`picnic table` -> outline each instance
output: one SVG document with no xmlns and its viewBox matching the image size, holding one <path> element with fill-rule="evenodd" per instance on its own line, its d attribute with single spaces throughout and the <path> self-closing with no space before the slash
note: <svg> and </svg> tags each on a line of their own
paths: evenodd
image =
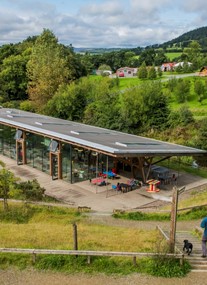
<svg viewBox="0 0 207 285">
<path fill-rule="evenodd" d="M 117 176 L 116 173 L 115 173 L 111 171 L 105 171 L 102 173 L 108 176 L 108 178 L 115 178 Z"/>
<path fill-rule="evenodd" d="M 98 184 L 96 185 L 101 185 L 101 183 L 105 182 L 105 179 L 101 178 L 95 178 L 91 180 L 91 183 L 95 185 Z"/>
<path fill-rule="evenodd" d="M 149 189 L 148 187 L 147 192 L 159 192 L 160 191 L 159 188 L 156 187 L 160 184 L 160 181 L 159 180 L 151 179 L 149 180 L 147 180 L 146 183 L 149 184 Z"/>
</svg>

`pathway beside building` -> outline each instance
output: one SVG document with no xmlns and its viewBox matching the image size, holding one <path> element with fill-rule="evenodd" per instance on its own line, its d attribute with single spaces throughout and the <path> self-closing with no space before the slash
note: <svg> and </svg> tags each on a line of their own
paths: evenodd
<svg viewBox="0 0 207 285">
<path fill-rule="evenodd" d="M 56 198 L 72 207 L 90 207 L 93 211 L 105 214 L 111 214 L 114 209 L 127 210 L 135 209 L 154 201 L 159 200 L 165 200 L 170 201 L 172 194 L 172 185 L 169 186 L 157 193 L 153 194 L 146 192 L 146 186 L 126 193 L 118 193 L 114 190 L 112 190 L 111 184 L 113 184 L 113 180 L 108 186 L 108 191 L 106 186 L 102 187 L 91 185 L 89 181 L 80 182 L 75 184 L 71 184 L 61 180 L 52 180 L 51 176 L 27 165 L 17 165 L 16 161 L 0 154 L 0 160 L 4 162 L 7 168 L 11 171 L 23 181 L 37 179 L 41 186 L 45 188 L 46 190 L 45 194 Z M 207 179 L 202 178 L 185 174 L 181 174 L 182 176 L 178 181 L 178 187 L 184 186 L 188 189 L 196 188 L 207 184 Z M 124 179 L 128 178 L 121 178 Z"/>
</svg>

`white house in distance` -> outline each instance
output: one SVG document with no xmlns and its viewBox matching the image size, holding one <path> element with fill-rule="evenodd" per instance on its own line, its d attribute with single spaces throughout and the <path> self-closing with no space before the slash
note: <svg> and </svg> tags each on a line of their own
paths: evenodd
<svg viewBox="0 0 207 285">
<path fill-rule="evenodd" d="M 110 70 L 96 70 L 96 75 L 112 75 L 112 71 Z"/>
<path fill-rule="evenodd" d="M 184 65 L 184 64 L 188 65 L 188 67 L 192 65 L 192 63 L 190 62 L 179 62 L 175 64 L 174 63 L 174 68 L 181 67 L 185 66 Z"/>
<path fill-rule="evenodd" d="M 189 66 L 193 64 L 189 62 L 179 62 L 177 63 L 173 62 L 169 62 L 167 63 L 163 63 L 161 66 L 161 70 L 164 72 L 168 71 L 172 71 L 176 69 L 178 67 L 183 67 L 185 63 L 186 64 Z"/>
<path fill-rule="evenodd" d="M 122 68 L 117 69 L 116 74 L 119 77 L 132 77 L 137 76 L 137 74 L 138 68 L 124 67 L 120 67 Z"/>
</svg>

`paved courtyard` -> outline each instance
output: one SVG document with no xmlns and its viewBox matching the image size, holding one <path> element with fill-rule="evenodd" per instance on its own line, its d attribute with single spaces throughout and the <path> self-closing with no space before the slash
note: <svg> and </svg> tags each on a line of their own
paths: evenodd
<svg viewBox="0 0 207 285">
<path fill-rule="evenodd" d="M 4 156 L 0 155 L 0 160 L 4 162 L 9 170 L 13 172 L 16 176 L 20 177 L 22 181 L 28 180 L 37 179 L 41 186 L 46 189 L 46 194 L 55 198 L 73 207 L 90 207 L 94 212 L 98 212 L 104 214 L 108 214 L 112 213 L 114 209 L 127 210 L 132 210 L 158 200 L 162 200 L 171 201 L 173 185 L 161 185 L 161 189 L 160 192 L 154 193 L 148 193 L 146 190 L 148 186 L 144 186 L 138 189 L 124 193 L 118 193 L 114 190 L 112 190 L 112 184 L 116 184 L 119 180 L 109 180 L 109 185 L 100 187 L 99 186 L 91 185 L 89 181 L 86 181 L 74 184 L 70 184 L 61 180 L 54 180 L 48 175 L 38 170 L 26 165 L 17 165 L 17 162 Z M 180 173 L 178 178 L 177 187 L 185 186 L 186 190 L 201 187 L 206 184 L 207 186 L 207 179 L 205 179 L 187 174 Z M 121 175 L 119 181 L 127 183 L 126 182 L 128 178 Z"/>
</svg>

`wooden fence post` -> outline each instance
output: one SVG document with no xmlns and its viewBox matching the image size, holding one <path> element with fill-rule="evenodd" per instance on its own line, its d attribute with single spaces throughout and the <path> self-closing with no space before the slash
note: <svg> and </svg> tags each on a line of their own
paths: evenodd
<svg viewBox="0 0 207 285">
<path fill-rule="evenodd" d="M 91 256 L 88 255 L 87 260 L 87 264 L 91 264 Z"/>
<path fill-rule="evenodd" d="M 133 265 L 136 266 L 136 256 L 133 256 Z"/>
<path fill-rule="evenodd" d="M 180 265 L 183 266 L 184 264 L 184 253 L 180 259 Z"/>
<path fill-rule="evenodd" d="M 32 264 L 35 264 L 36 260 L 36 253 L 33 253 L 32 256 Z"/>
<path fill-rule="evenodd" d="M 74 244 L 74 250 L 78 250 L 78 242 L 77 231 L 77 227 L 76 223 L 73 223 L 73 230 Z"/>
</svg>

